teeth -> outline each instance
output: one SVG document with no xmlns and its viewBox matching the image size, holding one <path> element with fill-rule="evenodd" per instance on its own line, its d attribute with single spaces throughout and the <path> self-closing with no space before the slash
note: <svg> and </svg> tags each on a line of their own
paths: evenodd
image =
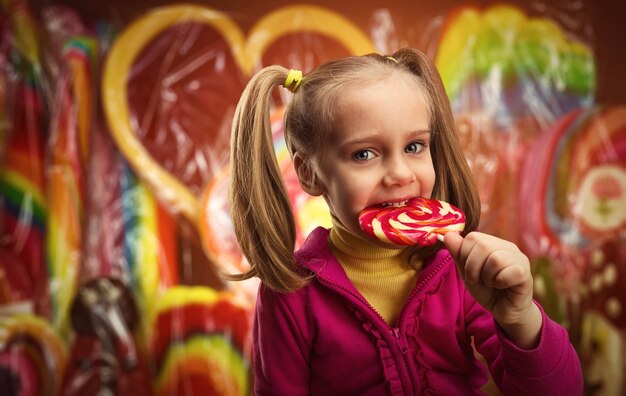
<svg viewBox="0 0 626 396">
<path fill-rule="evenodd" d="M 385 207 L 401 207 L 406 205 L 407 201 L 404 201 L 400 202 L 396 202 L 390 203 L 392 202 L 383 203 L 382 206 Z"/>
</svg>

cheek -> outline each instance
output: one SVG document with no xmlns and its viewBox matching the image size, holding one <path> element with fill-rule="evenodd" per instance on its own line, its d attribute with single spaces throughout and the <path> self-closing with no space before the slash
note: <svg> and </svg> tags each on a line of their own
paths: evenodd
<svg viewBox="0 0 626 396">
<path fill-rule="evenodd" d="M 371 179 L 359 177 L 358 175 L 353 175 L 350 177 L 335 177 L 332 181 L 332 186 L 329 190 L 329 197 L 333 202 L 335 207 L 341 207 L 345 210 L 353 211 L 365 207 L 368 199 L 373 189 Z"/>
<path fill-rule="evenodd" d="M 428 177 L 428 179 L 430 186 L 430 191 L 433 188 L 436 180 L 436 175 L 434 169 L 435 168 L 433 168 L 430 173 Z"/>
<path fill-rule="evenodd" d="M 427 196 L 428 198 L 432 198 L 432 193 L 436 179 L 435 169 L 432 165 L 426 170 L 422 170 L 421 176 L 420 176 L 422 192 L 422 196 Z"/>
</svg>

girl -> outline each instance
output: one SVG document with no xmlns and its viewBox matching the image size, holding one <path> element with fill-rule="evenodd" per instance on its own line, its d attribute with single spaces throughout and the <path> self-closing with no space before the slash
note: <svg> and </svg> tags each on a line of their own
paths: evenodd
<svg viewBox="0 0 626 396">
<path fill-rule="evenodd" d="M 324 64 L 302 78 L 301 72 L 274 66 L 263 69 L 250 80 L 235 113 L 231 146 L 230 210 L 237 237 L 251 268 L 236 280 L 258 276 L 261 281 L 255 313 L 254 342 L 255 391 L 257 395 L 355 395 L 480 394 L 488 374 L 475 356 L 474 349 L 484 356 L 496 384 L 506 394 L 582 394 L 582 377 L 579 361 L 564 329 L 547 317 L 532 297 L 533 283 L 527 257 L 512 243 L 475 231 L 479 220 L 479 203 L 475 186 L 455 133 L 451 111 L 439 74 L 425 55 L 414 49 L 403 49 L 389 57 L 374 55 L 344 58 Z M 358 213 L 369 205 L 404 205 L 409 198 L 422 196 L 447 201 L 464 211 L 467 219 L 463 236 L 449 232 L 441 243 L 429 248 L 392 246 L 375 240 L 359 228 Z M 269 119 L 269 102 L 274 86 L 281 84 L 294 93 L 285 114 L 285 136 L 302 189 L 309 194 L 324 196 L 333 220 L 332 229 L 317 228 L 303 245 L 294 255 L 295 233 L 294 219 L 274 154 Z"/>
</svg>

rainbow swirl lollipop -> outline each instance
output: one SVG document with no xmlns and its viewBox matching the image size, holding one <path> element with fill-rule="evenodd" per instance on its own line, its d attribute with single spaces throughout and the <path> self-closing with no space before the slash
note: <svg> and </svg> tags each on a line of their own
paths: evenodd
<svg viewBox="0 0 626 396">
<path fill-rule="evenodd" d="M 396 245 L 412 245 L 429 246 L 437 243 L 437 235 L 442 235 L 451 231 L 462 232 L 465 225 L 465 214 L 459 209 L 448 203 L 434 199 L 420 197 L 411 199 L 402 207 L 378 205 L 366 208 L 359 215 L 359 222 L 361 227 L 367 234 L 376 238 L 383 242 Z"/>
</svg>

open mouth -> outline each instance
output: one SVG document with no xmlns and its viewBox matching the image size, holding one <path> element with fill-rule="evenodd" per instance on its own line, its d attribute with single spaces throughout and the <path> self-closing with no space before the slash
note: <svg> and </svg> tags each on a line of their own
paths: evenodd
<svg viewBox="0 0 626 396">
<path fill-rule="evenodd" d="M 403 200 L 405 201 L 395 202 L 386 202 L 380 205 L 380 206 L 385 207 L 401 207 L 405 206 L 408 202 L 408 200 Z"/>
</svg>

